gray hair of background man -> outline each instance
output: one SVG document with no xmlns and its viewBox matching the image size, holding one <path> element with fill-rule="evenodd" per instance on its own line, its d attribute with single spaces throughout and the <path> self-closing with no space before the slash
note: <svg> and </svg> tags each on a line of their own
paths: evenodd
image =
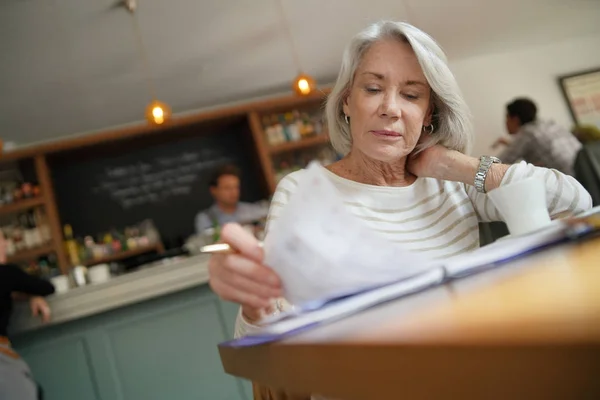
<svg viewBox="0 0 600 400">
<path fill-rule="evenodd" d="M 417 152 L 439 143 L 448 148 L 467 153 L 471 150 L 473 137 L 470 111 L 463 98 L 455 78 L 448 66 L 446 56 L 441 48 L 432 37 L 412 25 L 403 22 L 381 21 L 370 26 L 355 36 L 344 51 L 341 67 L 335 86 L 328 97 L 325 111 L 331 143 L 337 152 L 345 155 L 351 150 L 352 140 L 350 129 L 344 118 L 343 105 L 353 83 L 355 72 L 367 50 L 377 41 L 393 38 L 408 43 L 413 49 L 432 91 L 432 100 L 434 107 L 432 122 L 435 127 L 429 141 L 424 141 L 417 146 Z"/>
</svg>

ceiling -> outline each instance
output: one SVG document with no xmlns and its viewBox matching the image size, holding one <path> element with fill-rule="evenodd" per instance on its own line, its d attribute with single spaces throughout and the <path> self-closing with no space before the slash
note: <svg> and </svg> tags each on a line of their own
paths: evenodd
<svg viewBox="0 0 600 400">
<path fill-rule="evenodd" d="M 83 134 L 140 121 L 150 98 L 130 16 L 123 8 L 115 7 L 116 0 L 1 0 L 0 6 L 0 136 L 5 142 L 14 141 L 20 146 L 77 134 Z M 172 106 L 174 113 L 181 113 L 288 91 L 290 82 L 297 73 L 275 0 L 138 0 L 137 14 L 159 98 Z M 600 33 L 600 0 L 377 0 L 362 1 L 342 0 L 282 0 L 303 69 L 322 83 L 331 83 L 335 78 L 344 46 L 350 37 L 369 23 L 381 19 L 406 20 L 428 32 L 440 42 L 451 60 L 554 42 L 566 38 Z"/>
</svg>

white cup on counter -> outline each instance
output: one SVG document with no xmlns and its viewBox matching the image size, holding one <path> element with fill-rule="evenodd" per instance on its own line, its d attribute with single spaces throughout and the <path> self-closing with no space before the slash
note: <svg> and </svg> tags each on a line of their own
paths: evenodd
<svg viewBox="0 0 600 400">
<path fill-rule="evenodd" d="M 59 276 L 52 277 L 50 280 L 53 285 L 55 289 L 55 293 L 59 294 L 67 292 L 70 289 L 69 280 L 68 276 L 64 275 L 57 275 Z"/>
<path fill-rule="evenodd" d="M 87 268 L 82 265 L 81 265 L 73 267 L 70 271 L 70 275 L 74 286 L 77 287 L 85 286 L 87 283 Z"/>
<path fill-rule="evenodd" d="M 106 282 L 110 279 L 110 268 L 108 264 L 98 264 L 98 265 L 88 268 L 88 272 L 87 276 L 90 283 L 95 284 Z"/>
</svg>

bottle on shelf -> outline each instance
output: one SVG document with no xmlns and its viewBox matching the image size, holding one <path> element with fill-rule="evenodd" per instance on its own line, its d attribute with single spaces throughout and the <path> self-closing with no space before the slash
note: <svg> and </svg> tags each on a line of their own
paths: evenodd
<svg viewBox="0 0 600 400">
<path fill-rule="evenodd" d="M 263 129 L 265 133 L 266 139 L 269 145 L 275 145 L 279 143 L 278 133 L 276 127 L 271 123 L 271 119 L 267 116 L 262 117 Z"/>
<path fill-rule="evenodd" d="M 43 239 L 43 230 L 42 228 L 43 224 L 39 217 L 40 213 L 34 211 L 30 211 L 29 215 L 30 219 L 30 223 L 32 227 L 32 235 L 33 240 L 35 248 L 41 246 L 48 242 Z"/>
<path fill-rule="evenodd" d="M 23 196 L 23 198 L 27 199 L 33 197 L 33 185 L 29 182 L 24 182 L 23 184 L 22 182 L 21 188 Z"/>
<path fill-rule="evenodd" d="M 79 255 L 78 246 L 73 236 L 73 231 L 71 225 L 67 224 L 64 228 L 65 245 L 67 254 L 69 258 L 71 265 L 75 266 L 80 264 L 81 262 Z"/>
<path fill-rule="evenodd" d="M 13 224 L 10 233 L 12 239 L 14 244 L 15 253 L 26 250 L 27 248 L 27 244 L 25 240 L 24 233 L 24 229 L 19 220 L 17 219 Z"/>
<path fill-rule="evenodd" d="M 132 228 L 128 227 L 126 228 L 125 229 L 125 237 L 126 245 L 128 249 L 133 250 L 137 248 L 138 247 L 137 242 L 134 236 L 134 232 Z"/>
<path fill-rule="evenodd" d="M 273 144 L 275 145 L 283 143 L 286 141 L 283 126 L 276 115 L 272 115 L 270 118 L 271 123 L 270 124 L 272 130 L 273 140 Z"/>
<path fill-rule="evenodd" d="M 322 116 L 315 116 L 313 120 L 312 127 L 313 125 L 314 132 L 316 135 L 320 135 L 323 134 L 324 129 L 323 127 L 323 123 Z"/>
<path fill-rule="evenodd" d="M 303 139 L 311 135 L 305 124 L 303 116 L 298 110 L 294 110 L 293 115 L 294 121 L 297 127 L 301 139 Z"/>
<path fill-rule="evenodd" d="M 31 232 L 31 228 L 29 219 L 27 213 L 22 213 L 17 215 L 17 223 L 22 236 L 22 245 L 20 249 L 21 250 L 29 249 L 33 247 L 33 242 Z"/>
<path fill-rule="evenodd" d="M 111 255 L 115 253 L 115 252 L 112 246 L 113 242 L 113 238 L 110 232 L 108 232 L 104 234 L 102 242 L 104 244 L 106 255 Z"/>
<path fill-rule="evenodd" d="M 285 122 L 290 142 L 291 141 L 297 141 L 301 139 L 300 131 L 296 122 L 294 118 L 294 114 L 291 112 L 289 112 L 284 114 Z"/>
<path fill-rule="evenodd" d="M 282 127 L 283 137 L 284 138 L 283 142 L 288 142 L 292 140 L 291 133 L 290 135 L 289 128 L 286 122 L 285 116 L 284 114 L 280 114 L 277 118 L 278 118 L 278 124 Z"/>
<path fill-rule="evenodd" d="M 24 234 L 27 248 L 31 249 L 37 247 L 41 245 L 41 238 L 35 222 L 34 216 L 32 212 L 24 213 L 25 217 Z"/>
<path fill-rule="evenodd" d="M 7 188 L 6 190 L 5 188 L 4 198 L 4 202 L 5 204 L 9 204 L 13 203 L 14 199 L 13 195 L 14 191 L 12 188 Z"/>
<path fill-rule="evenodd" d="M 96 244 L 93 238 L 94 237 L 87 235 L 89 236 L 85 236 L 83 242 L 83 246 L 85 250 L 85 259 L 92 259 L 96 257 Z"/>
<path fill-rule="evenodd" d="M 13 197 L 12 195 L 13 201 L 13 202 L 17 202 L 23 199 L 23 197 L 22 184 L 20 183 L 18 184 L 17 184 L 13 191 Z"/>
<path fill-rule="evenodd" d="M 41 189 L 39 185 L 34 183 L 32 191 L 34 197 L 39 197 L 41 194 Z"/>
<path fill-rule="evenodd" d="M 16 250 L 16 248 L 12 234 L 10 228 L 4 228 L 2 229 L 5 239 L 6 253 L 9 257 L 15 254 Z"/>
<path fill-rule="evenodd" d="M 40 208 L 35 211 L 35 223 L 39 230 L 40 240 L 40 244 L 44 244 L 50 242 L 52 238 L 49 224 L 45 212 Z"/>
<path fill-rule="evenodd" d="M 305 138 L 310 137 L 311 133 L 306 123 L 306 114 L 307 113 L 303 112 L 302 113 L 298 113 L 297 120 L 302 138 Z"/>
</svg>

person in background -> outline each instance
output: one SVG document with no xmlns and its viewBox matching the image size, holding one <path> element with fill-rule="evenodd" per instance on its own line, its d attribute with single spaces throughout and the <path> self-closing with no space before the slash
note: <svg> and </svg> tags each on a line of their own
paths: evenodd
<svg viewBox="0 0 600 400">
<path fill-rule="evenodd" d="M 245 224 L 260 220 L 266 217 L 267 211 L 265 208 L 257 204 L 248 203 L 240 201 L 240 173 L 238 168 L 232 165 L 225 165 L 217 170 L 209 183 L 211 196 L 213 197 L 214 203 L 211 207 L 199 213 L 196 217 L 195 225 L 197 234 L 201 234 L 211 228 L 217 230 L 225 224 L 234 222 L 240 224 Z"/>
<path fill-rule="evenodd" d="M 7 264 L 5 236 L 0 232 L 0 400 L 27 400 L 42 399 L 42 392 L 34 380 L 28 366 L 12 348 L 7 336 L 8 325 L 13 305 L 13 300 L 28 299 L 33 316 L 40 316 L 43 322 L 47 323 L 50 319 L 51 311 L 49 306 L 42 296 L 46 296 L 54 293 L 54 286 L 48 281 L 31 276 L 16 265 Z"/>
<path fill-rule="evenodd" d="M 552 121 L 537 119 L 537 107 L 532 100 L 525 98 L 517 98 L 506 106 L 506 126 L 508 133 L 515 138 L 511 141 L 502 138 L 498 139 L 492 147 L 503 145 L 507 146 L 498 157 L 506 164 L 512 164 L 520 160 L 539 166 L 554 169 L 569 175 L 573 175 L 573 168 L 575 159 L 581 147 L 581 143 L 577 139 L 569 130 Z"/>
</svg>

